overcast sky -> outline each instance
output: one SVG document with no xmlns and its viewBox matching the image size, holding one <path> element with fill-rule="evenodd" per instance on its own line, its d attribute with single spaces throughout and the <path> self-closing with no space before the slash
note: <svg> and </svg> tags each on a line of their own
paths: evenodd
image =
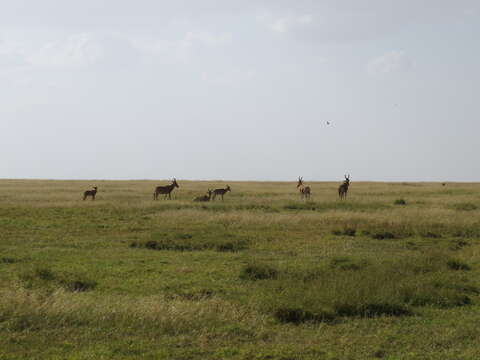
<svg viewBox="0 0 480 360">
<path fill-rule="evenodd" d="M 346 172 L 354 180 L 423 181 L 478 181 L 480 177 L 480 1 L 476 0 L 344 0 L 230 0 L 136 0 L 5 0 L 0 3 L 0 178 L 115 179 L 195 179 L 294 180 L 300 175 L 306 180 L 341 180 Z"/>
</svg>

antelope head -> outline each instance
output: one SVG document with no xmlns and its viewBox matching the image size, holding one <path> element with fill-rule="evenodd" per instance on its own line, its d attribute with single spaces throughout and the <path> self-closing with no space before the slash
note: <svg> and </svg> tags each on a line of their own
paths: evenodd
<svg viewBox="0 0 480 360">
<path fill-rule="evenodd" d="M 344 183 L 348 185 L 350 181 L 350 173 L 347 177 L 347 175 L 344 175 L 345 179 Z"/>
<path fill-rule="evenodd" d="M 303 177 L 299 177 L 298 179 L 297 188 L 300 188 L 298 187 L 303 186 Z"/>
<path fill-rule="evenodd" d="M 231 189 L 229 185 L 227 185 L 225 190 L 227 191 L 231 191 Z"/>
<path fill-rule="evenodd" d="M 173 185 L 178 188 L 179 186 L 175 178 L 174 178 L 172 182 L 172 186 Z"/>
</svg>

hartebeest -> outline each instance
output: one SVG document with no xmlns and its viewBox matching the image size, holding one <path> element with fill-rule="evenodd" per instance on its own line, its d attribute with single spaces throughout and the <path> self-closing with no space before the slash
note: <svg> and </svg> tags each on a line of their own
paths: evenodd
<svg viewBox="0 0 480 360">
<path fill-rule="evenodd" d="M 299 188 L 300 195 L 303 199 L 307 199 L 310 198 L 311 192 L 311 190 L 309 186 L 305 186 L 303 182 L 303 177 L 299 177 L 298 179 L 297 188 Z"/>
<path fill-rule="evenodd" d="M 345 179 L 343 183 L 339 186 L 338 191 L 338 192 L 340 199 L 346 199 L 350 182 L 350 175 L 345 175 Z"/>
<path fill-rule="evenodd" d="M 85 199 L 89 196 L 91 196 L 93 201 L 94 199 L 95 201 L 95 197 L 98 189 L 97 187 L 93 187 L 93 190 L 88 190 L 84 192 L 83 200 L 87 200 Z"/>
<path fill-rule="evenodd" d="M 172 184 L 164 186 L 158 186 L 156 187 L 154 192 L 153 195 L 154 200 L 158 200 L 158 195 L 161 194 L 165 194 L 165 198 L 164 199 L 168 198 L 171 199 L 171 193 L 176 186 L 178 188 L 179 186 L 175 178 L 174 178 L 172 182 Z"/>
<path fill-rule="evenodd" d="M 194 198 L 193 202 L 207 202 L 211 200 L 212 192 L 212 190 L 208 189 L 207 193 L 209 194 L 207 195 L 206 195 Z"/>
<path fill-rule="evenodd" d="M 213 192 L 213 196 L 212 200 L 215 200 L 216 196 L 219 195 L 221 196 L 223 202 L 224 198 L 224 196 L 227 192 L 231 191 L 231 189 L 229 185 L 227 185 L 226 188 L 222 189 L 224 188 L 215 189 Z"/>
</svg>

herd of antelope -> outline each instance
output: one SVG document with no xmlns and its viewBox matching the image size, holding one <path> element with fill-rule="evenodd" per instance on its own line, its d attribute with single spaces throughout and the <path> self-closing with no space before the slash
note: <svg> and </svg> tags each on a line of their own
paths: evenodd
<svg viewBox="0 0 480 360">
<path fill-rule="evenodd" d="M 193 199 L 194 202 L 207 202 L 215 200 L 216 196 L 220 196 L 223 202 L 225 193 L 232 191 L 229 185 L 224 188 L 219 188 L 212 190 L 208 189 L 206 195 L 200 196 Z M 171 199 L 171 194 L 174 188 L 180 188 L 175 178 L 174 177 L 171 184 L 163 186 L 157 186 L 154 191 L 153 196 L 153 200 L 158 200 L 158 195 L 164 195 L 164 199 Z M 299 189 L 300 197 L 305 200 L 310 199 L 311 194 L 311 190 L 310 186 L 305 186 L 302 176 L 298 178 L 297 188 Z M 345 179 L 338 189 L 338 193 L 341 200 L 346 199 L 350 182 L 350 175 L 345 175 Z M 94 201 L 98 188 L 93 186 L 93 190 L 86 190 L 83 195 L 83 200 L 86 200 L 90 196 Z"/>
</svg>

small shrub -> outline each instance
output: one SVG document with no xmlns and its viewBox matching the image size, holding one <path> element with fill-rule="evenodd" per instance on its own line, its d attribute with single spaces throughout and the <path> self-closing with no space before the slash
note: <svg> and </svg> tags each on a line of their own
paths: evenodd
<svg viewBox="0 0 480 360">
<path fill-rule="evenodd" d="M 342 230 L 333 230 L 332 233 L 333 235 L 340 236 L 347 236 L 354 237 L 356 234 L 356 229 L 354 228 L 345 228 Z"/>
<path fill-rule="evenodd" d="M 285 308 L 284 307 L 277 309 L 274 313 L 274 317 L 279 321 L 283 323 L 289 323 L 298 324 L 308 322 L 330 322 L 335 319 L 335 315 L 327 312 L 317 313 L 315 314 L 309 311 L 304 310 L 299 308 Z"/>
<path fill-rule="evenodd" d="M 148 249 L 156 249 L 158 248 L 158 244 L 157 241 L 152 240 L 148 240 L 150 241 L 145 242 L 144 247 Z"/>
<path fill-rule="evenodd" d="M 403 199 L 398 199 L 394 201 L 394 204 L 397 205 L 405 205 L 408 203 Z"/>
<path fill-rule="evenodd" d="M 389 232 L 380 232 L 372 235 L 372 238 L 375 239 L 379 240 L 390 239 L 395 239 L 396 237 L 393 233 Z"/>
<path fill-rule="evenodd" d="M 471 267 L 467 264 L 455 259 L 451 259 L 447 261 L 447 265 L 450 269 L 455 270 L 462 270 L 466 271 L 471 269 Z"/>
<path fill-rule="evenodd" d="M 356 229 L 352 228 L 346 228 L 344 231 L 344 235 L 354 237 L 356 234 Z"/>
<path fill-rule="evenodd" d="M 245 267 L 241 270 L 240 278 L 246 280 L 251 280 L 255 281 L 258 280 L 273 279 L 277 278 L 278 273 L 277 269 L 265 264 L 250 264 Z"/>
</svg>

